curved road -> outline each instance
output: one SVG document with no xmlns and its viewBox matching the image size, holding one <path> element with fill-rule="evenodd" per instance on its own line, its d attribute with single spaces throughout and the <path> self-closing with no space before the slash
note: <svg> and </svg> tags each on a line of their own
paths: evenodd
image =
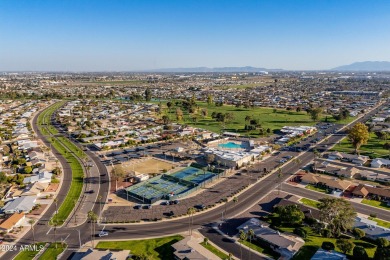
<svg viewBox="0 0 390 260">
<path fill-rule="evenodd" d="M 308 152 L 303 152 L 300 156 L 301 163 L 294 163 L 291 161 L 281 167 L 282 171 L 279 178 L 276 173 L 269 175 L 262 180 L 256 183 L 247 190 L 238 196 L 238 201 L 235 205 L 231 200 L 227 205 L 227 219 L 244 211 L 257 203 L 259 199 L 277 187 L 279 183 L 286 180 L 301 167 L 308 164 L 314 157 L 312 148 Z M 115 239 L 127 239 L 155 237 L 179 233 L 188 230 L 188 218 L 182 218 L 173 220 L 151 223 L 124 225 L 106 225 L 105 230 L 109 231 L 109 237 L 104 237 L 104 239 L 110 238 Z M 214 208 L 196 215 L 193 217 L 194 223 L 194 228 L 199 228 L 203 226 L 207 226 L 219 220 L 224 207 Z M 68 228 L 62 228 L 57 231 L 57 237 L 64 239 L 67 237 L 68 250 L 64 254 L 63 259 L 66 259 L 75 250 L 79 247 L 78 232 L 76 229 Z M 90 227 L 88 222 L 78 227 L 82 245 L 90 239 Z M 49 229 L 44 220 L 40 220 L 35 228 L 36 238 L 45 237 L 48 241 L 46 233 Z M 328 143 L 336 143 L 345 136 L 341 134 L 329 137 Z M 86 152 L 99 168 L 104 167 L 96 156 L 90 152 Z M 32 240 L 31 230 L 19 243 L 30 244 Z M 52 205 L 42 218 L 48 220 L 54 211 L 54 205 Z M 66 182 L 66 178 L 60 192 L 61 197 L 66 193 L 66 189 L 70 185 Z M 36 127 L 36 117 L 34 120 L 34 129 L 42 140 L 47 143 L 46 137 L 41 135 Z M 373 111 L 356 121 L 358 122 L 365 121 L 375 112 Z M 11 259 L 17 252 L 8 252 L 3 259 Z M 66 162 L 58 152 L 54 151 L 63 165 L 66 166 Z M 95 204 L 94 209 L 95 213 L 99 211 L 99 205 Z M 65 167 L 66 174 L 69 175 L 69 167 Z M 99 225 L 95 230 L 99 230 Z M 232 243 L 227 242 L 227 246 Z"/>
</svg>

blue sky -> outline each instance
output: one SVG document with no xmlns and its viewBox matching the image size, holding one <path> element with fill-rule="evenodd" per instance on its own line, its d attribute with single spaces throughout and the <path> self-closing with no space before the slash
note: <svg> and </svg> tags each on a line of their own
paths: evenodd
<svg viewBox="0 0 390 260">
<path fill-rule="evenodd" d="M 85 0 L 48 1 L 40 0 L 0 0 L 0 70 L 5 71 L 17 70 L 122 71 L 161 68 L 206 66 L 210 67 L 233 66 L 250 66 L 299 70 L 304 69 L 327 69 L 357 61 L 374 60 L 390 60 L 390 0 L 353 0 L 272 0 L 266 1 L 244 0 L 231 1 L 213 0 L 180 1 L 116 0 L 99 1 Z"/>
</svg>

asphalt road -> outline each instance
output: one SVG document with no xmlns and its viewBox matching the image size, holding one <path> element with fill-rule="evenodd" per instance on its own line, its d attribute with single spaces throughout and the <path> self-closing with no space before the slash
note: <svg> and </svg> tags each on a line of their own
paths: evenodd
<svg viewBox="0 0 390 260">
<path fill-rule="evenodd" d="M 227 212 L 225 217 L 230 218 L 244 211 L 257 203 L 259 199 L 277 187 L 282 182 L 286 180 L 301 167 L 307 164 L 314 158 L 313 149 L 309 149 L 308 151 L 301 154 L 299 163 L 295 163 L 291 161 L 281 166 L 281 173 L 268 175 L 265 179 L 255 184 L 245 192 L 238 196 L 238 203 L 227 202 Z M 182 218 L 168 221 L 128 225 L 124 225 L 106 226 L 104 230 L 109 231 L 109 236 L 103 239 L 113 239 L 146 238 L 174 234 L 188 230 L 188 218 Z M 199 228 L 210 224 L 219 221 L 224 207 L 219 207 L 204 212 L 194 216 L 194 228 Z M 79 245 L 77 229 L 66 228 L 62 228 L 57 231 L 57 238 L 67 238 L 65 242 L 68 244 L 68 249 L 62 259 L 66 259 Z M 49 228 L 44 220 L 40 220 L 35 228 L 36 237 L 43 241 L 47 241 L 52 236 L 52 232 L 48 235 Z M 85 223 L 77 228 L 80 233 L 81 243 L 87 242 L 90 237 L 89 224 Z M 342 134 L 329 137 L 327 143 L 319 145 L 318 150 L 321 152 L 326 149 L 330 145 L 337 142 L 343 138 Z M 32 241 L 32 234 L 30 230 L 17 244 L 30 244 Z M 55 209 L 53 204 L 41 219 L 49 220 Z M 66 171 L 64 174 L 65 180 L 67 180 L 70 168 L 66 168 L 66 163 L 62 157 L 55 151 L 55 152 L 62 164 L 63 161 Z M 63 197 L 70 185 L 65 181 L 60 191 L 59 195 Z M 3 259 L 12 259 L 18 252 L 12 251 L 4 254 Z M 225 246 L 222 242 L 221 247 L 230 252 L 231 243 L 227 242 Z M 365 121 L 375 112 L 373 111 L 357 121 Z M 47 144 L 47 140 L 36 130 L 36 119 L 34 125 L 34 130 L 37 131 L 38 137 L 43 139 Z M 100 206 L 96 203 L 93 211 L 98 212 Z M 98 165 L 96 158 L 92 157 L 92 160 Z M 240 257 L 235 251 L 234 253 L 235 257 Z M 98 230 L 103 227 L 97 227 L 96 230 Z"/>
</svg>

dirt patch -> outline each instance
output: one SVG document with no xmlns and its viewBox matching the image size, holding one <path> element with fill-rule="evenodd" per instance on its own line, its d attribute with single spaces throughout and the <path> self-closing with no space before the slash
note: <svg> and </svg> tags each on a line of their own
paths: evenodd
<svg viewBox="0 0 390 260">
<path fill-rule="evenodd" d="M 43 212 L 48 205 L 49 204 L 41 204 L 41 206 L 37 209 L 32 210 L 28 215 L 27 213 L 27 216 L 34 215 L 34 216 L 39 215 Z"/>
<path fill-rule="evenodd" d="M 50 183 L 46 191 L 47 192 L 56 192 L 59 186 L 59 183 Z"/>
<path fill-rule="evenodd" d="M 161 173 L 165 170 L 167 171 L 172 169 L 172 168 L 176 166 L 176 165 L 166 161 L 158 159 L 152 158 L 144 158 L 142 159 L 136 160 L 129 162 L 123 164 L 123 167 L 127 170 L 133 171 L 145 174 L 160 173 Z"/>
</svg>

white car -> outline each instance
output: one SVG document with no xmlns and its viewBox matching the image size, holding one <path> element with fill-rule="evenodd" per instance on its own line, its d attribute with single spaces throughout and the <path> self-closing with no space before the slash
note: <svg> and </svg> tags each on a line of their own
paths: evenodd
<svg viewBox="0 0 390 260">
<path fill-rule="evenodd" d="M 104 231 L 102 231 L 99 233 L 99 237 L 108 236 L 108 232 Z"/>
</svg>

